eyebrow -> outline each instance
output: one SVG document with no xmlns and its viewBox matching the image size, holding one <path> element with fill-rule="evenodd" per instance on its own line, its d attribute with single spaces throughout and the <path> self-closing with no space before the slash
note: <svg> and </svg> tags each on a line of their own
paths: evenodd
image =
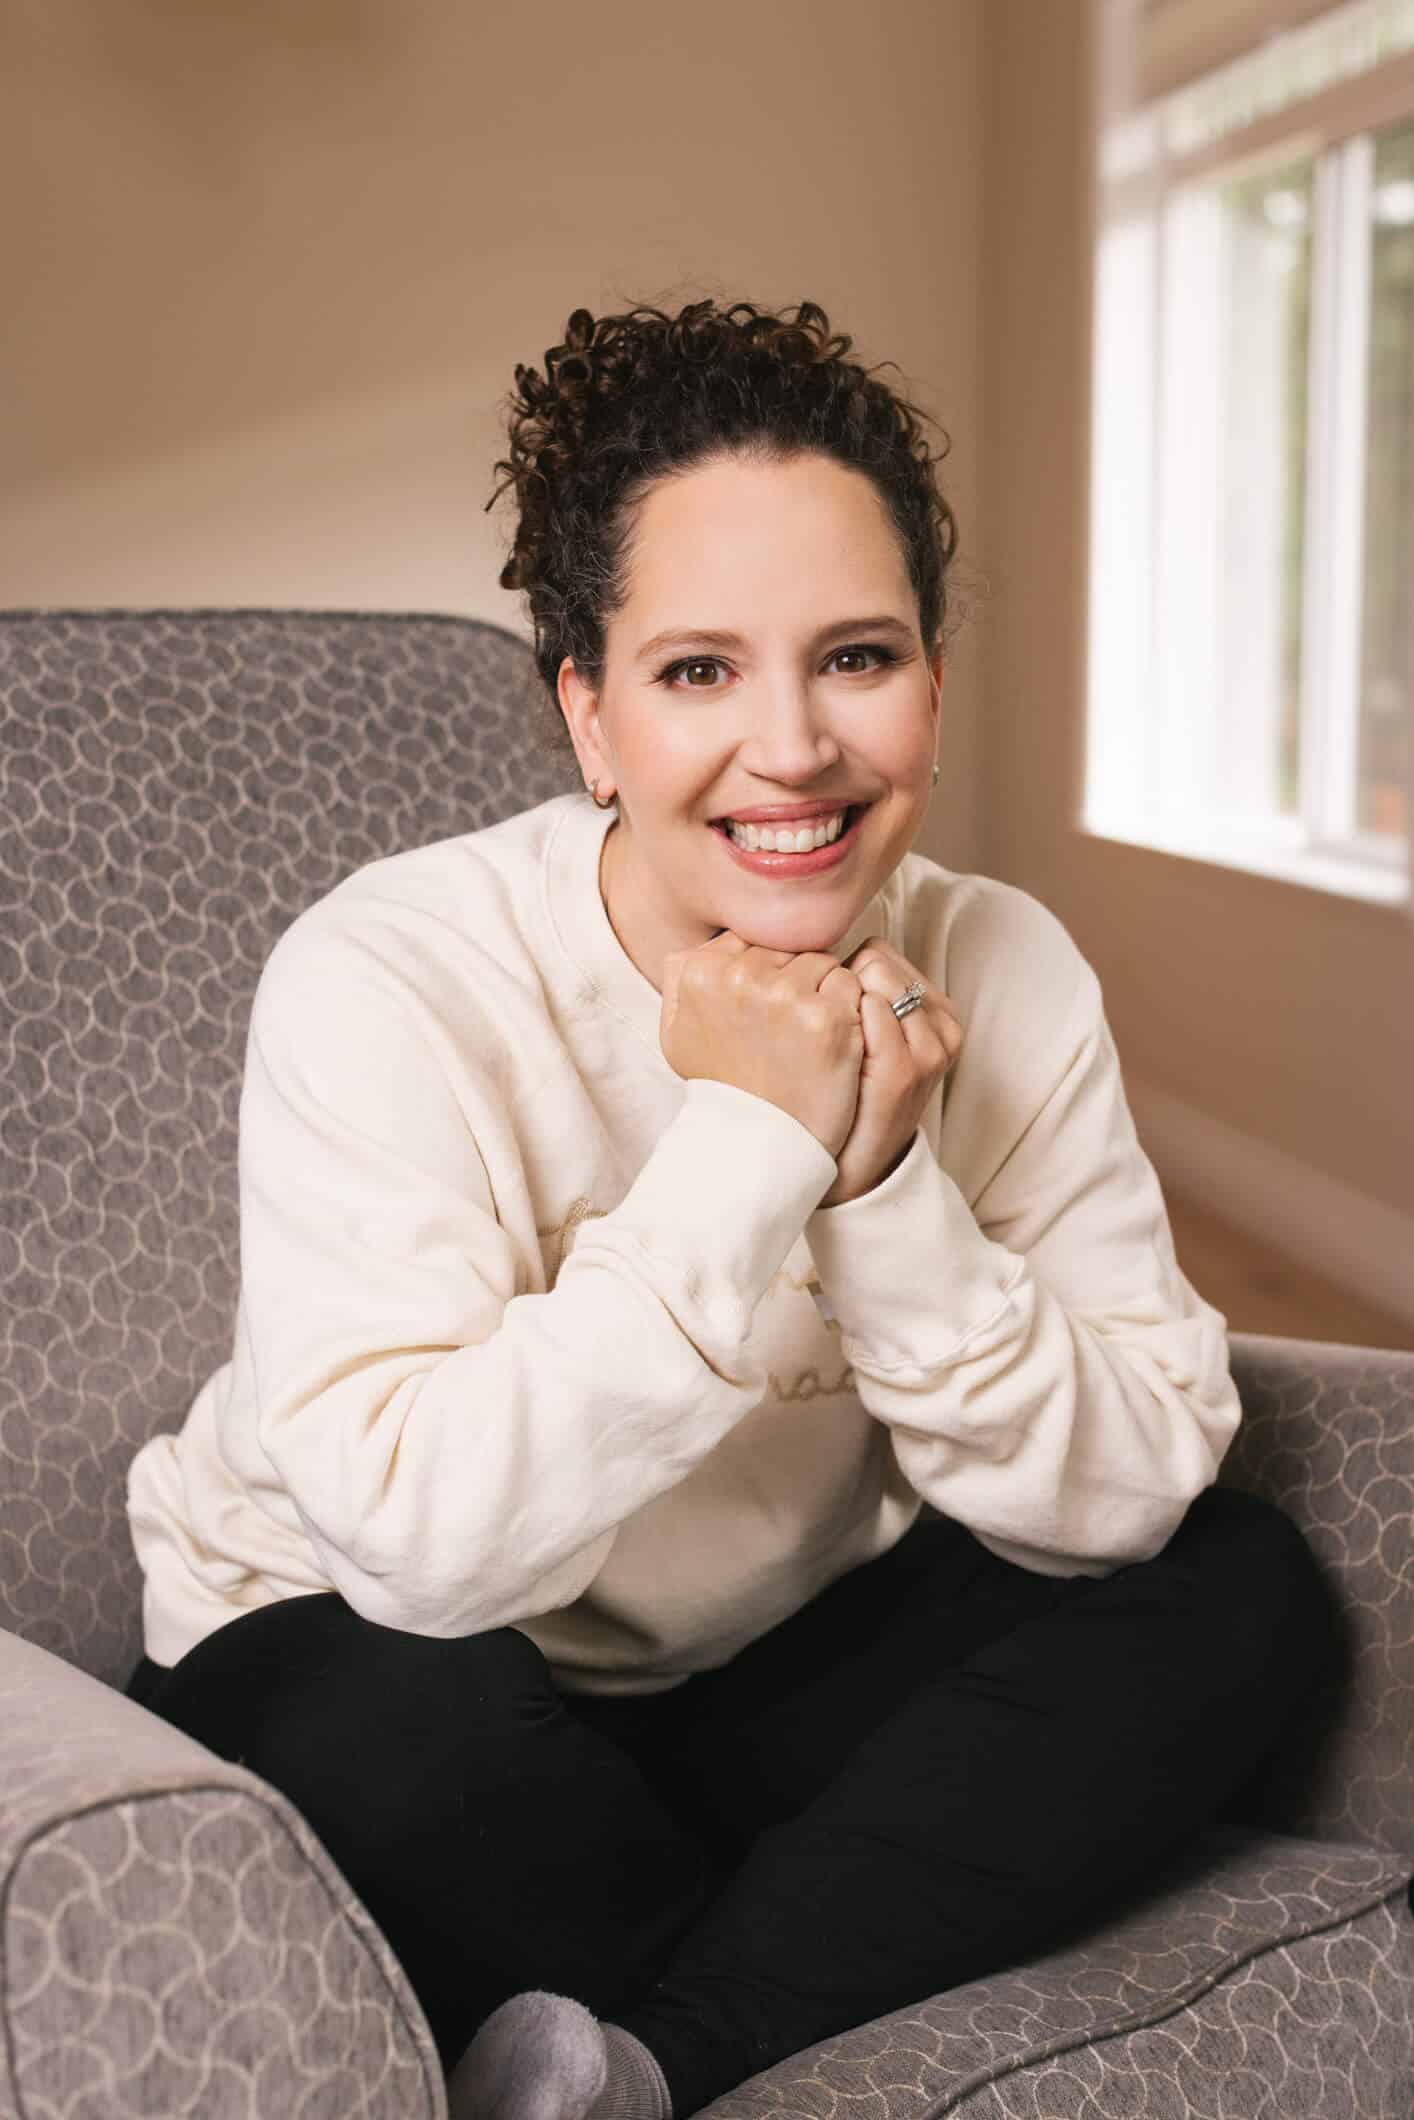
<svg viewBox="0 0 1414 2120">
<path fill-rule="evenodd" d="M 690 644 L 703 647 L 728 650 L 744 646 L 743 637 L 730 631 L 706 628 L 670 628 L 654 635 L 642 645 L 635 660 L 647 661 L 671 646 Z M 892 613 L 871 616 L 847 618 L 822 628 L 815 637 L 813 645 L 818 646 L 847 635 L 869 632 L 882 632 L 909 642 L 913 640 L 913 628 Z"/>
</svg>

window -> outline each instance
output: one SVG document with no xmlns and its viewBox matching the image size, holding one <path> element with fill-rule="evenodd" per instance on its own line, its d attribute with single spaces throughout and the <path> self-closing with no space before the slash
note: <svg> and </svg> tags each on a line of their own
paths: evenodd
<svg viewBox="0 0 1414 2120">
<path fill-rule="evenodd" d="M 1172 23 L 1197 0 L 1161 0 L 1136 15 L 1134 0 L 1103 0 L 1108 58 L 1096 180 L 1086 829 L 1391 904 L 1408 900 L 1414 773 L 1414 0 L 1364 0 L 1328 7 L 1205 73 L 1143 99 L 1115 90 L 1115 38 L 1127 38 L 1130 78 L 1144 70 L 1135 42 L 1160 12 Z"/>
</svg>

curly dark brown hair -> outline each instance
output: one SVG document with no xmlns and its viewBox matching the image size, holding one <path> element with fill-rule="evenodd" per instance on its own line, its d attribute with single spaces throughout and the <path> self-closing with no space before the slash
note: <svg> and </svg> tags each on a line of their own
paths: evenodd
<svg viewBox="0 0 1414 2120">
<path fill-rule="evenodd" d="M 546 752 L 569 761 L 576 754 L 558 701 L 557 674 L 567 654 L 584 684 L 597 693 L 603 686 L 606 623 L 628 600 L 627 553 L 635 512 L 659 476 L 731 453 L 762 461 L 818 451 L 872 479 L 899 536 L 918 607 L 921 637 L 929 652 L 951 631 L 945 577 L 956 550 L 958 526 L 934 472 L 950 445 L 946 432 L 935 457 L 921 428 L 928 416 L 847 356 L 853 340 L 832 332 L 824 310 L 804 300 L 791 318 L 740 300 L 724 310 L 710 297 L 687 303 L 676 317 L 645 304 L 597 319 L 582 306 L 569 315 L 564 342 L 545 351 L 545 373 L 517 363 L 517 392 L 508 397 L 510 454 L 493 468 L 506 474 L 485 509 L 512 483 L 520 509 L 513 546 L 499 577 L 501 587 L 525 592 L 533 624 L 535 662 L 546 689 L 540 734 Z"/>
</svg>

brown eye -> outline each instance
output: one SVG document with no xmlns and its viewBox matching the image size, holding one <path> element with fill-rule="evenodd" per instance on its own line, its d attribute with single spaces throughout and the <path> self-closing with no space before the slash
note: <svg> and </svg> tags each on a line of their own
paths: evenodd
<svg viewBox="0 0 1414 2120">
<path fill-rule="evenodd" d="M 873 665 L 866 663 L 862 669 L 843 673 L 847 675 L 868 675 L 874 669 L 886 668 L 898 662 L 899 657 L 889 649 L 873 643 L 847 646 L 834 650 L 828 661 L 835 662 L 842 656 L 861 656 L 875 658 Z M 653 682 L 669 689 L 673 688 L 679 675 L 705 669 L 717 670 L 721 665 L 717 657 L 677 659 L 658 672 Z M 716 683 L 709 685 L 690 684 L 690 689 L 717 689 Z"/>
<path fill-rule="evenodd" d="M 875 667 L 883 667 L 896 661 L 897 657 L 889 650 L 874 644 L 860 644 L 836 650 L 834 660 L 840 656 L 872 656 L 878 659 Z"/>
<path fill-rule="evenodd" d="M 672 688 L 678 673 L 701 668 L 714 668 L 718 666 L 715 658 L 693 658 L 680 660 L 670 663 L 657 673 L 654 682 L 667 688 Z M 693 689 L 715 689 L 715 686 L 692 686 Z"/>
</svg>

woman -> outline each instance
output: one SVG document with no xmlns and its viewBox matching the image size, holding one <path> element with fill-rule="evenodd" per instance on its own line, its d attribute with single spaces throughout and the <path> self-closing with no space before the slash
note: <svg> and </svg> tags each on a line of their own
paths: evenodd
<svg viewBox="0 0 1414 2120">
<path fill-rule="evenodd" d="M 1269 1503 L 1213 1484 L 1240 1418 L 1222 1318 L 1178 1271 L 1159 1184 L 1135 1137 L 1096 976 L 1058 919 L 1026 892 L 911 852 L 936 778 L 953 521 L 914 409 L 856 363 L 813 303 L 788 318 L 709 302 L 570 320 L 542 375 L 519 366 L 508 462 L 521 514 L 502 585 L 527 592 L 556 744 L 590 789 L 357 871 L 289 927 L 265 965 L 252 1014 L 241 1114 L 242 1291 L 232 1359 L 133 1464 L 128 1510 L 145 1578 L 145 1646 L 134 1697 L 290 1794 L 381 1925 L 427 2009 L 459 2115 L 671 2120 L 829 2035 L 1050 1949 L 1140 1892 L 1158 1861 L 1251 1791 L 1335 1643 L 1334 1609 L 1301 1534 Z M 742 819 L 806 812 L 785 849 Z"/>
</svg>

